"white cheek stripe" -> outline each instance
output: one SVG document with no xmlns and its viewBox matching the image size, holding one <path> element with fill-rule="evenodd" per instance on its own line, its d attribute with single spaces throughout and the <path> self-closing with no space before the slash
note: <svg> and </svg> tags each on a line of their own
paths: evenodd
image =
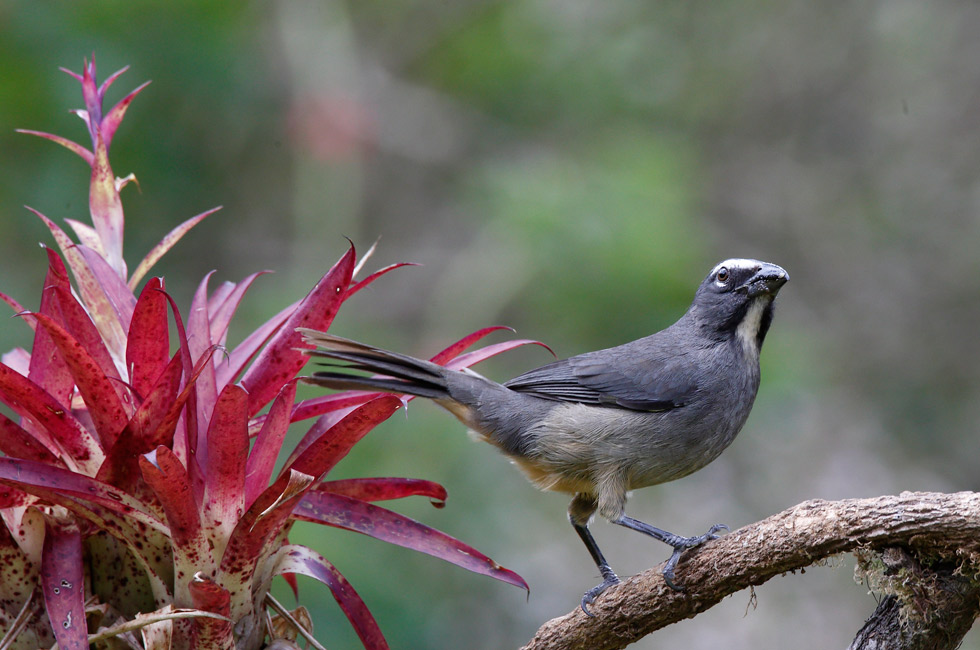
<svg viewBox="0 0 980 650">
<path fill-rule="evenodd" d="M 765 298 L 756 298 L 751 303 L 745 315 L 736 328 L 736 336 L 746 351 L 756 356 L 759 352 L 758 341 L 757 337 L 761 326 L 762 317 L 766 306 L 766 302 Z"/>
</svg>

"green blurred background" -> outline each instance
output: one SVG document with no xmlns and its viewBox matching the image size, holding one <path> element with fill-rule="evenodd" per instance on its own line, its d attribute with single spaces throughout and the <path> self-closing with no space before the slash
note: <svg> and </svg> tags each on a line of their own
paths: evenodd
<svg viewBox="0 0 980 650">
<path fill-rule="evenodd" d="M 87 219 L 87 168 L 58 146 L 12 132 L 19 126 L 87 140 L 82 123 L 65 109 L 81 106 L 78 85 L 56 68 L 76 69 L 95 52 L 102 77 L 127 63 L 133 67 L 110 92 L 110 103 L 146 78 L 154 81 L 134 103 L 113 145 L 113 169 L 141 181 L 123 192 L 130 266 L 176 223 L 217 204 L 225 207 L 190 234 L 157 269 L 184 308 L 201 276 L 214 268 L 220 281 L 268 268 L 241 309 L 230 342 L 307 291 L 353 240 L 362 251 L 381 236 L 373 266 L 407 260 L 424 266 L 397 271 L 347 303 L 333 331 L 421 355 L 487 324 L 508 324 L 565 356 L 622 342 L 664 327 L 684 311 L 700 278 L 721 258 L 746 255 L 776 262 L 791 272 L 763 358 L 763 384 L 755 409 L 738 442 L 710 467 L 682 481 L 638 492 L 630 514 L 682 534 L 697 534 L 718 520 L 736 528 L 806 499 L 873 496 L 902 490 L 980 490 L 976 436 L 980 402 L 980 255 L 980 6 L 967 2 L 739 2 L 531 0 L 361 0 L 346 2 L 47 2 L 0 0 L 0 277 L 2 290 L 35 307 L 44 269 L 45 228 L 20 206 L 27 203 L 54 218 Z M 451 491 L 445 510 L 406 501 L 393 508 L 466 540 L 529 580 L 531 595 L 422 556 L 349 533 L 305 526 L 293 538 L 325 553 L 364 596 L 394 648 L 502 648 L 519 646 L 543 621 L 571 610 L 598 575 L 565 518 L 566 497 L 537 492 L 487 446 L 470 442 L 458 423 L 431 405 L 415 403 L 369 436 L 336 470 L 337 476 L 415 476 L 439 481 Z M 659 632 L 634 647 L 843 648 L 875 606 L 875 597 L 853 579 L 852 557 L 818 568 L 734 596 L 706 614 Z M 665 560 L 667 548 L 601 522 L 596 537 L 622 576 Z M 315 616 L 318 636 L 332 649 L 359 646 L 324 586 L 302 582 L 303 600 Z M 550 359 L 544 351 L 528 347 L 485 365 L 482 372 L 501 380 Z M 0 350 L 30 343 L 26 325 L 10 319 L 0 332 Z M 980 648 L 976 631 L 963 647 Z"/>
</svg>

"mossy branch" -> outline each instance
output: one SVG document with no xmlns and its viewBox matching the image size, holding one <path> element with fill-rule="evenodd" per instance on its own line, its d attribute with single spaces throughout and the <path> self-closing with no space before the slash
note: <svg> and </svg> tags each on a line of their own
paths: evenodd
<svg viewBox="0 0 980 650">
<path fill-rule="evenodd" d="M 980 612 L 980 494 L 970 492 L 952 493 L 903 493 L 899 495 L 836 501 L 810 500 L 685 553 L 677 569 L 678 581 L 686 590 L 677 593 L 666 586 L 656 566 L 606 591 L 592 608 L 595 618 L 589 618 L 579 609 L 545 623 L 522 650 L 611 650 L 625 647 L 657 629 L 701 613 L 733 593 L 841 553 L 856 552 L 870 584 L 887 595 L 850 647 L 856 650 L 954 648 Z"/>
</svg>

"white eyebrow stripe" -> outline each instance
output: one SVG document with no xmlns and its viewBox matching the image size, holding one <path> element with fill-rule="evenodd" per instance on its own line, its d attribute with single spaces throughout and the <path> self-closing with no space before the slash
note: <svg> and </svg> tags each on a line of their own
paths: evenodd
<svg viewBox="0 0 980 650">
<path fill-rule="evenodd" d="M 720 263 L 712 270 L 711 275 L 715 274 L 720 268 L 725 267 L 731 269 L 743 269 L 754 270 L 760 268 L 763 264 L 761 261 L 752 259 L 740 258 L 731 258 Z"/>
</svg>

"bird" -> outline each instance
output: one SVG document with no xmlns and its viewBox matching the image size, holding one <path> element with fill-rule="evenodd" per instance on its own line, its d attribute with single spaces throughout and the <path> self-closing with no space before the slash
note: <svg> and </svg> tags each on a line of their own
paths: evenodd
<svg viewBox="0 0 980 650">
<path fill-rule="evenodd" d="M 477 436 L 497 447 L 540 489 L 572 494 L 567 517 L 599 570 L 603 582 L 583 594 L 580 605 L 586 615 L 599 596 L 619 581 L 588 528 L 596 513 L 612 523 L 645 534 L 674 549 L 661 572 L 669 588 L 684 590 L 675 582 L 675 569 L 682 553 L 715 538 L 728 527 L 717 523 L 704 534 L 684 538 L 626 515 L 627 497 L 632 490 L 680 479 L 710 464 L 730 445 L 747 420 L 760 384 L 759 354 L 772 322 L 776 295 L 790 277 L 781 266 L 753 259 L 731 258 L 716 264 L 697 288 L 689 309 L 669 327 L 634 341 L 548 363 L 501 384 L 468 369 L 453 370 L 428 361 L 313 330 L 302 330 L 308 355 L 322 359 L 330 369 L 313 372 L 302 381 L 336 390 L 370 390 L 428 398 L 451 413 Z"/>
</svg>

